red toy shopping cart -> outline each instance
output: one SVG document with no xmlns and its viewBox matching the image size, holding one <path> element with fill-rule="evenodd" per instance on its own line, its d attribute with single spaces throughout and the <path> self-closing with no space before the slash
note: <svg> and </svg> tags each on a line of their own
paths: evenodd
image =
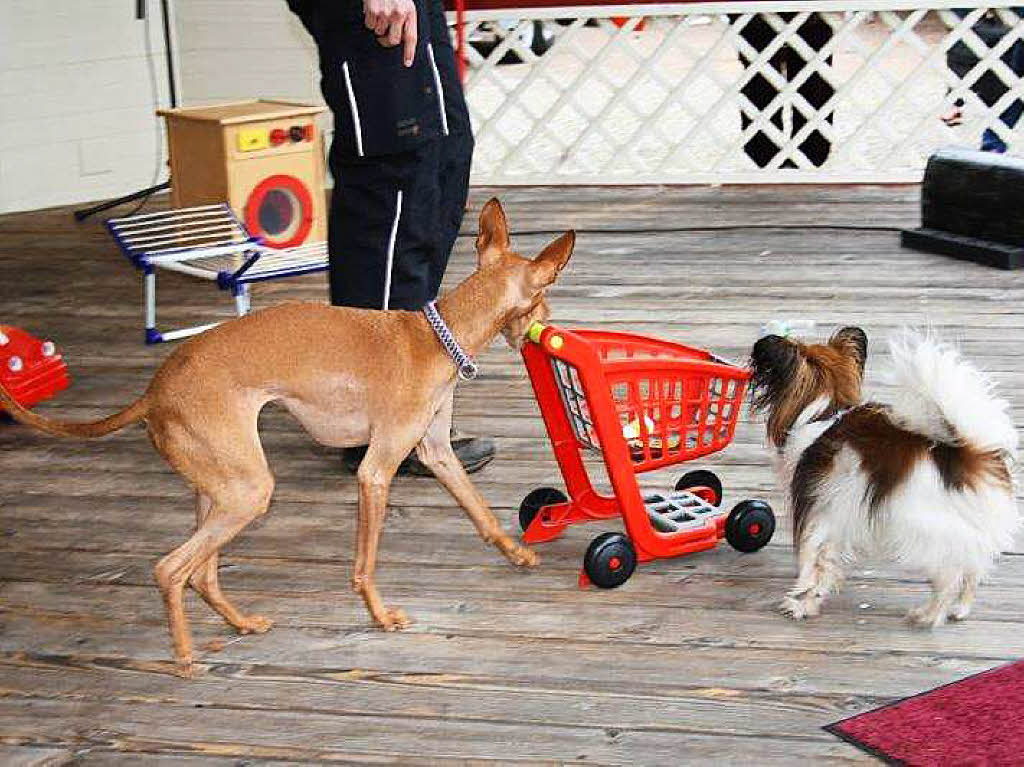
<svg viewBox="0 0 1024 767">
<path fill-rule="evenodd" d="M 762 500 L 744 500 L 727 513 L 722 508 L 722 483 L 712 471 L 697 470 L 684 473 L 671 493 L 643 495 L 637 480 L 638 474 L 706 456 L 726 447 L 733 438 L 750 372 L 700 349 L 637 335 L 584 330 L 570 330 L 534 323 L 522 353 L 568 493 L 549 487 L 537 488 L 524 498 L 518 514 L 526 543 L 538 543 L 556 538 L 571 524 L 621 516 L 627 533 L 606 532 L 594 538 L 585 554 L 580 586 L 618 587 L 630 577 L 638 562 L 683 555 L 715 547 L 723 536 L 739 551 L 754 552 L 769 542 L 776 525 L 771 507 Z M 614 495 L 602 495 L 593 487 L 583 460 L 584 449 L 601 452 Z"/>
</svg>

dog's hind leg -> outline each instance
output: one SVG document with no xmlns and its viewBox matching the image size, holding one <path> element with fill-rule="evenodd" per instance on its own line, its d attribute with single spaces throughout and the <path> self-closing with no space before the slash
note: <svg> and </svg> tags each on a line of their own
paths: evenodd
<svg viewBox="0 0 1024 767">
<path fill-rule="evenodd" d="M 976 594 L 978 584 L 980 579 L 978 574 L 974 572 L 967 572 L 964 577 L 959 594 L 950 611 L 948 616 L 951 620 L 960 621 L 967 618 L 971 610 Z"/>
<path fill-rule="evenodd" d="M 162 558 L 155 566 L 154 573 L 165 604 L 175 660 L 179 674 L 192 676 L 192 640 L 183 607 L 184 587 L 202 566 L 251 521 L 266 512 L 273 489 L 273 482 L 255 431 L 255 418 L 247 425 L 245 417 L 234 423 L 226 414 L 213 434 L 170 421 L 154 419 L 149 422 L 150 434 L 155 446 L 187 481 L 210 499 L 210 507 L 190 539 Z"/>
<path fill-rule="evenodd" d="M 421 461 L 432 470 L 435 476 L 462 507 L 473 523 L 482 539 L 487 543 L 495 545 L 511 563 L 520 566 L 536 566 L 540 560 L 535 552 L 519 544 L 504 531 L 485 501 L 473 484 L 453 450 L 450 441 L 450 431 L 453 400 L 449 399 L 436 415 L 417 448 L 417 454 Z"/>
<path fill-rule="evenodd" d="M 211 608 L 224 618 L 224 620 L 241 634 L 264 633 L 272 627 L 273 621 L 261 615 L 247 615 L 238 610 L 223 593 L 219 584 L 218 568 L 219 552 L 215 551 L 207 560 L 194 571 L 189 582 Z M 210 498 L 201 493 L 197 493 L 197 529 L 202 526 L 213 506 Z"/>
<path fill-rule="evenodd" d="M 203 526 L 185 543 L 162 558 L 155 567 L 155 576 L 165 603 L 175 660 L 180 672 L 187 676 L 191 675 L 192 653 L 191 635 L 183 607 L 184 586 L 200 566 L 204 565 L 213 554 L 246 526 L 258 513 L 238 511 L 240 504 L 220 507 L 215 499 L 213 508 Z"/>
<path fill-rule="evenodd" d="M 954 608 L 954 605 L 963 594 L 967 586 L 963 571 L 953 571 L 951 572 L 936 572 L 931 575 L 932 595 L 928 602 L 909 611 L 907 619 L 913 626 L 926 629 L 935 628 L 944 624 Z M 971 595 L 973 598 L 973 587 L 971 587 Z"/>
<path fill-rule="evenodd" d="M 797 620 L 817 616 L 826 597 L 841 584 L 844 576 L 842 560 L 833 544 L 826 540 L 820 542 L 811 530 L 800 543 L 798 555 L 800 570 L 797 582 L 780 604 L 780 608 L 784 613 Z"/>
</svg>

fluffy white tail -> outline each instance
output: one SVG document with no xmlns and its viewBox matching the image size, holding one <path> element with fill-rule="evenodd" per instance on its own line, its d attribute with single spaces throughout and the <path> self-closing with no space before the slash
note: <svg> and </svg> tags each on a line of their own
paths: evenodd
<svg viewBox="0 0 1024 767">
<path fill-rule="evenodd" d="M 996 396 L 992 379 L 962 357 L 956 348 L 931 336 L 904 329 L 888 338 L 891 361 L 891 383 L 896 387 L 891 402 L 894 419 L 905 428 L 922 434 L 936 441 L 950 444 L 967 443 L 980 450 L 1003 450 L 1016 456 L 1018 434 L 1010 418 L 1008 402 Z"/>
</svg>

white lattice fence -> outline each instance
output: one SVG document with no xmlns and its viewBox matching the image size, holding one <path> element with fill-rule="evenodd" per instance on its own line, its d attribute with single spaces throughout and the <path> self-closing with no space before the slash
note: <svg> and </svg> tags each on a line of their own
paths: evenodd
<svg viewBox="0 0 1024 767">
<path fill-rule="evenodd" d="M 961 10 L 912 3 L 738 2 L 467 11 L 468 96 L 477 142 L 474 182 L 502 184 L 817 181 L 918 181 L 928 155 L 939 146 L 957 144 L 978 147 L 986 130 L 1012 150 L 1024 150 L 1023 120 L 1011 127 L 1024 86 L 1018 73 L 1024 71 L 1023 9 L 956 6 Z M 961 101 L 959 124 L 949 125 L 942 120 Z"/>
</svg>

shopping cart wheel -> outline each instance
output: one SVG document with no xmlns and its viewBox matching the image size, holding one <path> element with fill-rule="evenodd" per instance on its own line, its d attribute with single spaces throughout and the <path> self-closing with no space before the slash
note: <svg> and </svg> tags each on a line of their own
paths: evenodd
<svg viewBox="0 0 1024 767">
<path fill-rule="evenodd" d="M 736 550 L 747 553 L 759 550 L 769 542 L 775 530 L 775 519 L 772 509 L 766 502 L 759 500 L 744 500 L 735 506 L 728 516 L 725 525 L 725 537 Z"/>
<path fill-rule="evenodd" d="M 709 470 L 700 469 L 685 473 L 677 482 L 674 489 L 678 491 L 690 491 L 711 505 L 718 506 L 721 502 L 723 495 L 723 489 L 722 482 L 716 474 Z"/>
<path fill-rule="evenodd" d="M 521 530 L 525 532 L 541 509 L 547 506 L 568 502 L 567 496 L 559 490 L 549 487 L 541 487 L 533 490 L 525 496 L 519 507 L 519 519 Z"/>
<path fill-rule="evenodd" d="M 589 546 L 584 558 L 584 569 L 590 581 L 596 586 L 609 589 L 617 587 L 626 582 L 635 570 L 637 560 L 635 548 L 629 539 L 621 533 L 607 532 L 596 537 Z"/>
</svg>

